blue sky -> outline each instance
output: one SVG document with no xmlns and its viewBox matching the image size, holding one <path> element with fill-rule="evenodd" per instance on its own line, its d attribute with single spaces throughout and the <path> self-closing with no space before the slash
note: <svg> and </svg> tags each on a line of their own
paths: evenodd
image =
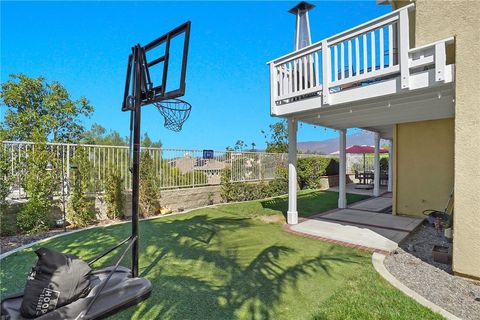
<svg viewBox="0 0 480 320">
<path fill-rule="evenodd" d="M 85 95 L 96 108 L 93 117 L 83 122 L 88 128 L 94 121 L 109 129 L 115 129 L 123 135 L 128 135 L 129 115 L 120 111 L 125 76 L 126 60 L 132 44 L 145 44 L 174 27 L 188 20 L 192 20 L 192 26 L 187 77 L 187 92 L 184 98 L 194 106 L 191 115 L 180 134 L 163 129 L 163 119 L 153 106 L 143 107 L 142 130 L 155 139 L 161 139 L 165 147 L 211 149 L 221 150 L 241 139 L 249 145 L 254 141 L 259 148 L 265 147 L 265 140 L 260 131 L 277 120 L 269 116 L 269 74 L 266 62 L 293 50 L 295 17 L 287 12 L 297 2 L 49 2 L 9 2 L 1 1 L 1 82 L 5 81 L 9 74 L 21 72 L 33 77 L 42 75 L 49 80 L 56 80 L 65 85 L 75 99 Z M 346 2 L 312 2 L 317 6 L 309 14 L 313 42 L 342 31 L 390 11 L 390 6 L 379 6 L 373 0 Z M 335 131 L 304 125 L 299 128 L 299 141 L 322 140 L 336 136 Z"/>
</svg>

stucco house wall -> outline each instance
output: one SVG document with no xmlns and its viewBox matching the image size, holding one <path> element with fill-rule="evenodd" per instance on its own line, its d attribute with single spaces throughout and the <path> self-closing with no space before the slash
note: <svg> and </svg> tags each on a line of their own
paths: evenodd
<svg viewBox="0 0 480 320">
<path fill-rule="evenodd" d="M 455 67 L 455 92 L 454 149 L 454 181 L 455 187 L 453 269 L 455 273 L 480 279 L 480 140 L 480 91 L 478 86 L 480 71 L 480 6 L 478 1 L 452 1 L 416 0 L 415 21 L 415 45 L 419 46 L 452 36 L 455 36 L 454 59 Z M 401 7 L 404 3 L 393 3 L 394 8 Z"/>
<path fill-rule="evenodd" d="M 413 215 L 423 217 L 422 212 L 427 209 L 443 209 L 452 190 L 454 183 L 454 119 L 436 120 L 397 124 L 394 139 L 396 143 L 397 164 L 396 168 L 397 176 L 396 182 L 395 213 L 400 214 Z"/>
</svg>

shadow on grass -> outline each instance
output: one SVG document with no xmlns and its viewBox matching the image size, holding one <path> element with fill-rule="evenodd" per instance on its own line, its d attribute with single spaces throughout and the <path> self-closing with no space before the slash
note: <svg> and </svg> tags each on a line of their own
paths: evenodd
<svg viewBox="0 0 480 320">
<path fill-rule="evenodd" d="M 127 317 L 140 319 L 153 318 L 163 319 L 170 318 L 199 318 L 222 319 L 244 318 L 255 319 L 271 319 L 282 296 L 288 288 L 296 288 L 299 280 L 321 271 L 331 277 L 331 268 L 336 264 L 357 263 L 355 255 L 334 253 L 331 249 L 326 252 L 321 252 L 318 256 L 289 263 L 284 263 L 287 258 L 298 253 L 295 249 L 282 245 L 271 245 L 266 247 L 257 254 L 246 264 L 240 262 L 240 247 L 231 248 L 225 252 L 211 248 L 209 244 L 222 242 L 223 234 L 242 228 L 248 228 L 251 224 L 251 219 L 225 218 L 209 218 L 205 216 L 198 216 L 182 221 L 175 221 L 157 225 L 158 233 L 156 240 L 164 244 L 150 256 L 152 260 L 141 270 L 141 274 L 153 282 L 154 290 L 153 297 L 145 303 L 148 307 L 139 308 Z M 177 265 L 186 266 L 191 265 L 194 270 L 200 260 L 202 266 L 219 273 L 215 275 L 198 275 L 198 270 L 189 272 L 188 268 L 179 268 L 178 272 L 173 274 L 162 267 L 162 259 L 173 259 Z"/>
<path fill-rule="evenodd" d="M 140 243 L 140 274 L 153 282 L 153 292 L 150 298 L 136 307 L 128 309 L 121 314 L 115 315 L 115 319 L 164 319 L 168 318 L 187 319 L 199 318 L 220 319 L 246 318 L 253 319 L 272 319 L 281 300 L 289 292 L 296 289 L 299 281 L 320 272 L 324 273 L 327 277 L 332 277 L 331 269 L 336 265 L 343 264 L 360 263 L 359 255 L 342 253 L 333 247 L 321 251 L 317 256 L 306 258 L 296 258 L 302 254 L 289 246 L 272 244 L 261 247 L 262 244 L 247 237 L 263 226 L 249 219 L 233 217 L 216 217 L 204 214 L 177 218 L 145 221 L 140 222 Z M 50 241 L 47 246 L 78 255 L 87 261 L 130 233 L 130 225 L 126 224 L 93 230 Z M 116 259 L 112 256 L 96 266 L 98 267 L 110 265 Z M 235 232 L 244 231 L 249 227 L 246 239 L 245 232 L 237 240 Z M 32 266 L 35 259 L 28 258 Z M 129 265 L 129 261 L 125 261 L 124 265 Z"/>
</svg>

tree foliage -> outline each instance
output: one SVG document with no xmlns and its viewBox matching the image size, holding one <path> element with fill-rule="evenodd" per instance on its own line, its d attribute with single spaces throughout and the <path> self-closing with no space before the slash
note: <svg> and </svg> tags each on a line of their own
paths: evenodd
<svg viewBox="0 0 480 320">
<path fill-rule="evenodd" d="M 98 123 L 94 123 L 89 130 L 85 131 L 82 135 L 81 141 L 83 144 L 100 145 L 125 146 L 129 145 L 129 137 L 122 138 L 119 132 L 115 130 L 108 130 L 104 127 Z M 160 140 L 154 142 L 149 136 L 147 132 L 142 136 L 141 143 L 143 147 L 157 148 L 161 148 L 162 144 Z"/>
<path fill-rule="evenodd" d="M 94 123 L 89 130 L 85 131 L 82 136 L 81 141 L 83 144 L 100 145 L 124 146 L 128 145 L 129 141 L 128 137 L 122 138 L 119 132 L 114 130 L 106 131 L 108 130 L 99 124 Z"/>
<path fill-rule="evenodd" d="M 1 84 L 1 90 L 0 97 L 3 103 L 7 108 L 2 126 L 2 131 L 6 134 L 6 138 L 10 140 L 33 140 L 32 128 L 36 128 L 54 141 L 65 142 L 77 142 L 81 134 L 84 130 L 80 120 L 81 116 L 90 116 L 94 109 L 86 98 L 82 97 L 77 100 L 72 100 L 69 93 L 65 87 L 58 82 L 47 82 L 44 77 L 31 78 L 23 74 L 13 74 L 8 81 Z"/>
<path fill-rule="evenodd" d="M 161 148 L 162 146 L 162 144 L 160 140 L 154 141 L 149 137 L 148 133 L 144 133 L 144 134 L 141 140 L 141 144 L 143 147 L 152 148 Z"/>
<path fill-rule="evenodd" d="M 267 144 L 266 152 L 275 153 L 288 153 L 288 132 L 287 121 L 283 120 L 270 125 L 269 126 L 269 132 L 267 133 L 262 130 L 261 132 L 264 136 L 266 140 L 266 146 Z"/>
</svg>

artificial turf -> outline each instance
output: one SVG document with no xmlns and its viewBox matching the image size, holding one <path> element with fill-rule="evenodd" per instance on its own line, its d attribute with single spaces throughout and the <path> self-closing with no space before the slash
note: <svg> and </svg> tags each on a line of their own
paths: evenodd
<svg viewBox="0 0 480 320">
<path fill-rule="evenodd" d="M 286 197 L 227 205 L 195 210 L 184 214 L 140 222 L 140 274 L 153 282 L 153 292 L 149 299 L 112 317 L 116 319 L 442 319 L 437 315 L 421 306 L 392 287 L 377 274 L 371 264 L 370 255 L 356 250 L 293 235 L 283 231 L 279 223 L 267 223 L 265 217 L 281 217 L 286 208 Z M 87 260 L 93 257 L 130 233 L 130 224 L 122 224 L 88 230 L 43 242 L 42 246 L 50 247 L 77 255 Z M 26 274 L 35 261 L 34 247 L 12 255 L 2 260 L 0 276 L 2 294 L 18 291 L 24 286 Z M 337 193 L 305 191 L 299 193 L 298 207 L 301 214 L 305 216 L 334 208 L 337 200 Z M 349 202 L 361 200 L 362 196 L 348 195 Z M 113 258 L 104 262 L 107 266 Z"/>
</svg>

